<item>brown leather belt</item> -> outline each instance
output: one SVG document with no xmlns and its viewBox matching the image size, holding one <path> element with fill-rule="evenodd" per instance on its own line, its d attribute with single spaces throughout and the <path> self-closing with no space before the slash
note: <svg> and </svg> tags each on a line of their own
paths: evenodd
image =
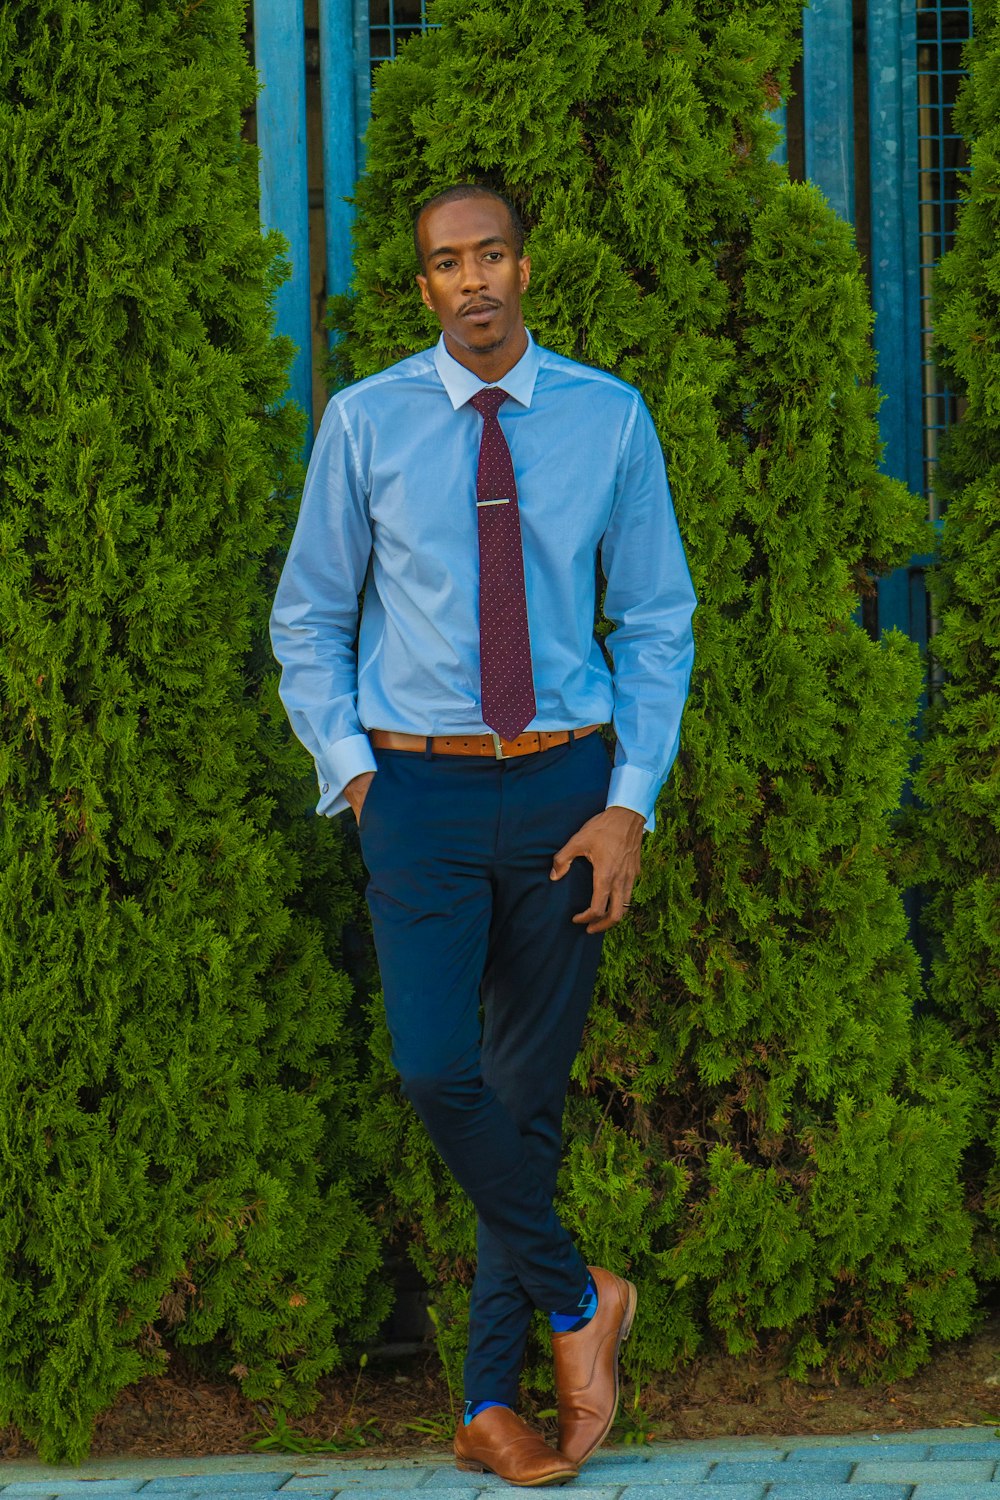
<svg viewBox="0 0 1000 1500">
<path fill-rule="evenodd" d="M 589 735 L 601 727 L 595 724 L 573 730 L 526 732 L 513 741 L 505 741 L 495 734 L 464 736 L 427 736 L 383 730 L 369 730 L 369 741 L 377 748 L 443 755 L 480 756 L 501 760 L 543 751 Z"/>
</svg>

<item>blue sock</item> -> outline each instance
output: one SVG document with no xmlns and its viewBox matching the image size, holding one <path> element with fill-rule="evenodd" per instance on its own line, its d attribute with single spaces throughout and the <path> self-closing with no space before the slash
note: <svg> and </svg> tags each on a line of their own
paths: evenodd
<svg viewBox="0 0 1000 1500">
<path fill-rule="evenodd" d="M 501 1406 L 505 1406 L 508 1404 L 490 1400 L 486 1400 L 475 1404 L 470 1401 L 466 1401 L 463 1421 L 463 1425 L 467 1425 L 477 1416 L 482 1412 L 492 1407 Z"/>
<path fill-rule="evenodd" d="M 554 1311 L 549 1314 L 549 1320 L 553 1332 L 561 1333 L 578 1331 L 587 1325 L 596 1313 L 598 1305 L 598 1294 L 593 1278 L 588 1274 L 587 1286 L 577 1305 L 567 1312 Z"/>
</svg>

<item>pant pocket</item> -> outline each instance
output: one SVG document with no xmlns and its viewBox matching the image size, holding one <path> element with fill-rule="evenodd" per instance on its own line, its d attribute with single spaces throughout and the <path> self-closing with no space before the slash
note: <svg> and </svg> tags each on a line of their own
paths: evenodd
<svg viewBox="0 0 1000 1500">
<path fill-rule="evenodd" d="M 380 766 L 376 771 L 365 798 L 358 823 L 358 830 L 359 836 L 363 837 L 375 808 L 374 803 L 381 795 L 385 788 L 385 779 L 388 773 L 384 766 Z"/>
</svg>

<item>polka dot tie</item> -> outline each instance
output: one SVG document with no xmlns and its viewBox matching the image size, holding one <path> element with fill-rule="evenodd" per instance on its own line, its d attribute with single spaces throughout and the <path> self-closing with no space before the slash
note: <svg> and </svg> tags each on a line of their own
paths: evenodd
<svg viewBox="0 0 1000 1500">
<path fill-rule="evenodd" d="M 469 401 L 484 419 L 477 474 L 477 506 L 480 561 L 480 645 L 482 719 L 502 740 L 516 740 L 536 713 L 528 626 L 522 544 L 516 486 L 510 452 L 496 414 L 508 396 L 499 388 L 485 388 Z"/>
</svg>

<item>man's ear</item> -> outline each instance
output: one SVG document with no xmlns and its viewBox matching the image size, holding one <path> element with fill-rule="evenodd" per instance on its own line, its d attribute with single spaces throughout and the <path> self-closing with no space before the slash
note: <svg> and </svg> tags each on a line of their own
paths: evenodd
<svg viewBox="0 0 1000 1500">
<path fill-rule="evenodd" d="M 419 273 L 414 277 L 420 290 L 422 299 L 424 304 L 429 310 L 433 311 L 433 305 L 430 298 L 428 290 L 428 284 L 426 275 Z"/>
<path fill-rule="evenodd" d="M 524 293 L 527 289 L 530 281 L 531 265 L 531 261 L 530 256 L 522 256 L 519 261 L 519 265 L 521 274 L 521 292 Z"/>
</svg>

